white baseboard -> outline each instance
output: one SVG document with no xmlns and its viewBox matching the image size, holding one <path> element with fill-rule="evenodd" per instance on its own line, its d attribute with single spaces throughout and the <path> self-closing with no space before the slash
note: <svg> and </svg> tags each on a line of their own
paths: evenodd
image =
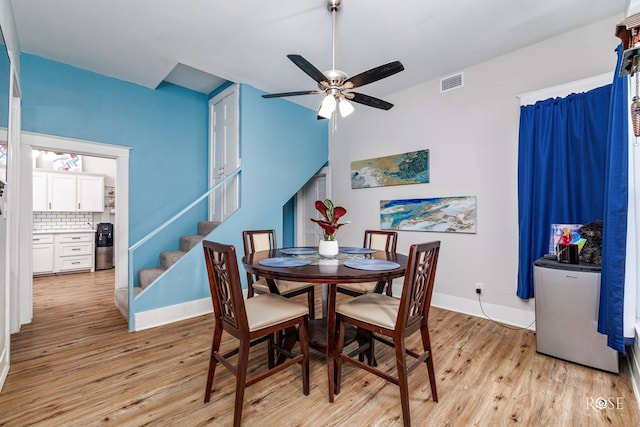
<svg viewBox="0 0 640 427">
<path fill-rule="evenodd" d="M 482 311 L 479 303 L 477 299 L 468 299 L 434 292 L 432 298 L 432 306 L 478 317 L 485 318 L 489 317 L 498 322 L 532 330 L 535 330 L 535 312 L 483 302 L 482 307 L 486 315 Z"/>
<path fill-rule="evenodd" d="M 630 374 L 633 392 L 636 399 L 636 402 L 640 409 L 640 347 L 638 329 L 638 325 L 636 325 L 636 335 L 634 344 L 631 348 L 627 358 L 630 370 Z"/>
<path fill-rule="evenodd" d="M 204 298 L 192 301 L 137 313 L 134 314 L 134 331 L 139 331 L 179 321 L 198 316 L 210 313 L 213 311 L 212 301 L 211 298 Z"/>
<path fill-rule="evenodd" d="M 206 314 L 213 311 L 211 298 L 205 298 L 197 300 L 133 314 L 135 323 L 134 331 L 143 330 Z M 535 327 L 532 323 L 535 318 L 535 312 L 508 307 L 484 302 L 482 305 L 486 314 L 493 320 L 503 323 L 520 327 L 526 327 L 535 331 Z M 468 299 L 434 292 L 432 299 L 432 306 L 484 318 L 488 318 L 483 313 L 477 300 Z"/>
<path fill-rule="evenodd" d="M 2 352 L 2 354 L 0 357 L 0 392 L 2 389 L 5 381 L 9 371 L 9 347 L 5 347 Z"/>
</svg>

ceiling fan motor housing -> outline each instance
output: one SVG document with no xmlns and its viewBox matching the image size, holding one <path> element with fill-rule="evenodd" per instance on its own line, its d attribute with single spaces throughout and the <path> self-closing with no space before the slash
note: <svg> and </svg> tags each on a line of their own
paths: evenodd
<svg viewBox="0 0 640 427">
<path fill-rule="evenodd" d="M 341 0 L 328 0 L 327 3 L 327 9 L 331 12 L 335 12 L 339 11 L 341 4 Z"/>
<path fill-rule="evenodd" d="M 329 85 L 329 87 L 324 86 L 321 84 L 318 85 L 321 90 L 332 89 L 340 89 L 343 85 L 348 76 L 345 72 L 338 70 L 328 70 L 323 73 L 325 76 Z"/>
</svg>

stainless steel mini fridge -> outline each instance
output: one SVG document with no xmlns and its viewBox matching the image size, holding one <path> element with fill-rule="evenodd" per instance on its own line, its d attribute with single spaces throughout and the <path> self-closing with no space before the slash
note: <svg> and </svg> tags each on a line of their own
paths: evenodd
<svg viewBox="0 0 640 427">
<path fill-rule="evenodd" d="M 583 264 L 568 264 L 560 263 L 554 259 L 542 258 L 534 262 L 534 279 L 536 322 L 536 348 L 538 352 L 580 364 L 615 373 L 619 372 L 618 352 L 607 346 L 607 337 L 597 332 L 598 313 L 601 267 Z"/>
</svg>

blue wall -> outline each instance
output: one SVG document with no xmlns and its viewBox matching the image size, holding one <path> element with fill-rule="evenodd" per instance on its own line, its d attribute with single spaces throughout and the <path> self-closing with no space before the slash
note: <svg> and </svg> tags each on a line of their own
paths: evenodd
<svg viewBox="0 0 640 427">
<path fill-rule="evenodd" d="M 263 93 L 248 85 L 240 85 L 240 135 L 242 167 L 241 182 L 241 208 L 211 233 L 207 239 L 234 245 L 236 249 L 242 280 L 246 279 L 241 262 L 243 251 L 241 234 L 243 230 L 272 228 L 276 230 L 279 246 L 283 245 L 283 209 L 299 189 L 321 168 L 326 164 L 328 157 L 328 132 L 327 121 L 317 121 L 316 112 L 285 100 L 261 98 Z M 140 312 L 168 305 L 210 297 L 201 247 L 191 252 L 135 300 L 135 311 Z"/>
<path fill-rule="evenodd" d="M 207 187 L 208 127 L 208 96 L 170 84 L 164 84 L 154 90 L 28 54 L 21 53 L 22 130 L 131 147 L 130 160 L 129 240 L 132 245 L 206 191 Z M 164 250 L 177 248 L 179 234 L 195 234 L 194 219 L 170 236 L 163 236 L 153 243 Z M 135 269 L 159 264 L 158 251 L 136 254 Z M 194 215 L 205 218 L 207 206 L 203 205 Z"/>
<path fill-rule="evenodd" d="M 130 243 L 136 242 L 201 195 L 207 190 L 208 126 L 208 96 L 170 84 L 164 84 L 153 90 L 32 55 L 21 54 L 22 128 L 28 131 L 131 147 L 130 166 L 129 199 Z M 283 241 L 283 208 L 300 188 L 328 161 L 328 138 L 327 121 L 316 121 L 316 112 L 282 99 L 262 99 L 262 92 L 246 85 L 240 85 L 240 133 L 242 165 L 241 208 L 210 235 L 211 239 L 235 245 L 240 257 L 242 253 L 241 231 L 253 228 L 276 228 L 281 246 Z M 208 297 L 209 291 L 201 249 L 189 253 L 156 283 L 137 298 L 132 305 L 132 311 L 138 312 Z M 133 270 L 159 264 L 159 251 L 177 249 L 179 235 L 195 234 L 197 221 L 206 218 L 206 203 L 202 203 L 191 216 L 171 229 L 169 234 L 136 252 Z"/>
</svg>

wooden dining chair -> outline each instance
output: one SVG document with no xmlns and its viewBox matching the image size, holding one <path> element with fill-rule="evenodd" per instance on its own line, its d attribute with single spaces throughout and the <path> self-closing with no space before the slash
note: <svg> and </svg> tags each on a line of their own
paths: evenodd
<svg viewBox="0 0 640 427">
<path fill-rule="evenodd" d="M 309 315 L 311 319 L 315 319 L 315 288 L 313 284 L 281 280 L 276 280 L 274 292 L 269 286 L 266 279 L 247 272 L 248 298 L 252 298 L 255 292 L 259 293 L 275 293 L 287 298 L 307 293 Z M 277 249 L 277 243 L 275 230 L 271 229 L 263 230 L 249 230 L 243 231 L 243 243 L 245 256 L 255 252 L 266 250 Z"/>
<path fill-rule="evenodd" d="M 393 231 L 375 230 L 365 230 L 363 247 L 386 252 L 396 252 L 397 242 L 397 232 Z M 386 287 L 386 294 L 392 296 L 392 281 L 388 281 L 383 288 L 379 287 L 377 282 L 354 283 L 350 284 L 342 284 L 337 287 L 337 292 L 353 296 L 357 296 L 368 293 L 375 292 L 382 293 Z"/>
<path fill-rule="evenodd" d="M 439 240 L 428 243 L 411 245 L 402 293 L 399 299 L 376 293 L 368 293 L 343 302 L 336 307 L 338 334 L 334 361 L 336 368 L 336 395 L 340 392 L 342 368 L 342 362 L 347 361 L 399 386 L 404 426 L 410 426 L 410 417 L 408 379 L 408 374 L 422 364 L 426 363 L 433 401 L 438 402 L 436 384 L 428 325 L 428 316 L 432 295 L 440 246 Z M 345 324 L 351 324 L 372 334 L 375 340 L 394 348 L 397 368 L 397 376 L 393 376 L 388 372 L 366 364 L 353 357 L 368 350 L 364 345 L 349 353 L 343 353 L 345 330 Z M 419 330 L 422 340 L 422 352 L 407 349 L 405 342 L 406 338 Z M 411 364 L 407 363 L 407 356 L 414 358 Z"/>
<path fill-rule="evenodd" d="M 273 294 L 267 294 L 244 300 L 234 246 L 207 241 L 203 241 L 205 259 L 213 304 L 215 320 L 209 367 L 204 402 L 210 401 L 215 370 L 219 362 L 236 376 L 236 387 L 233 426 L 240 426 L 245 387 L 255 383 L 298 362 L 302 368 L 303 394 L 309 395 L 308 309 L 304 305 Z M 249 352 L 252 345 L 265 341 L 265 337 L 268 342 L 269 360 L 269 369 L 251 377 L 247 377 Z M 279 347 L 274 342 L 274 334 L 294 329 L 297 325 L 300 345 L 300 354 L 295 355 Z M 223 330 L 238 340 L 238 347 L 223 354 L 219 352 Z M 274 350 L 288 358 L 282 363 L 274 366 L 272 362 L 274 358 Z M 230 359 L 237 354 L 236 366 Z"/>
</svg>

